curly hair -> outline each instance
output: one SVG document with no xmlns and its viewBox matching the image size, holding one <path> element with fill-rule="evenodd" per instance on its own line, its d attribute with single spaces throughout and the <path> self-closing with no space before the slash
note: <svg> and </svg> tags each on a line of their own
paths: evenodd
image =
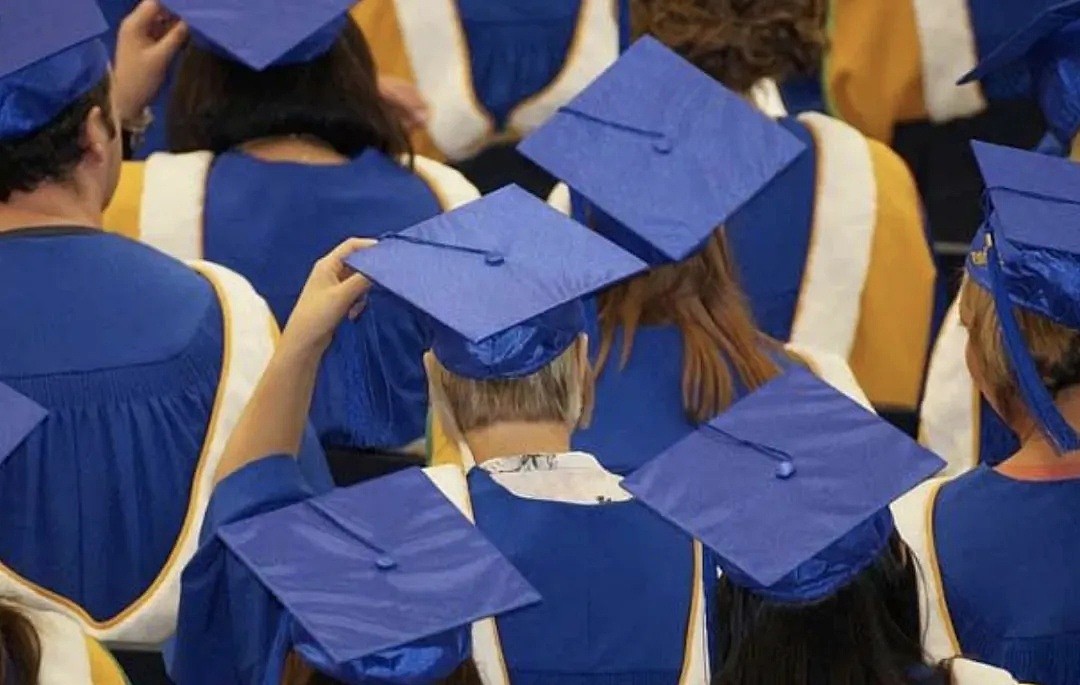
<svg viewBox="0 0 1080 685">
<path fill-rule="evenodd" d="M 632 19 L 635 36 L 651 35 L 729 88 L 741 93 L 746 92 L 763 77 L 782 81 L 794 76 L 814 74 L 817 70 L 827 42 L 826 29 L 827 0 L 632 0 Z"/>
</svg>

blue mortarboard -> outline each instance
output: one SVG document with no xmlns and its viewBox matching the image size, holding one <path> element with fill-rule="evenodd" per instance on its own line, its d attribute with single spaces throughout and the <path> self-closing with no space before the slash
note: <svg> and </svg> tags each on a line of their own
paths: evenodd
<svg viewBox="0 0 1080 685">
<path fill-rule="evenodd" d="M 97 38 L 109 29 L 95 0 L 5 0 L 0 6 L 0 140 L 21 139 L 47 124 L 62 111 L 104 79 L 108 74 L 109 56 L 103 43 Z"/>
<path fill-rule="evenodd" d="M 187 23 L 197 44 L 206 49 L 222 54 L 257 71 L 273 66 L 281 66 L 311 61 L 328 52 L 348 20 L 348 12 L 356 0 L 162 0 L 164 5 Z"/>
<path fill-rule="evenodd" d="M 469 630 L 471 622 L 536 603 L 541 597 L 514 567 L 447 498 L 424 471 L 412 469 L 347 489 L 341 489 L 265 515 L 222 527 L 217 534 L 231 552 L 273 594 L 290 616 L 290 635 L 285 649 L 295 649 L 308 663 L 324 673 L 348 683 L 432 682 L 451 673 L 469 654 Z"/>
<path fill-rule="evenodd" d="M 0 466 L 10 456 L 29 435 L 47 417 L 47 411 L 37 403 L 17 392 L 5 384 L 0 383 Z"/>
<path fill-rule="evenodd" d="M 1061 155 L 1068 153 L 1070 143 L 1080 128 L 1080 0 L 1071 0 L 1046 9 L 1026 26 L 992 51 L 976 68 L 961 79 L 962 83 L 987 77 L 1020 64 L 1027 66 L 1032 87 L 1050 127 L 1050 138 L 1041 145 L 1041 150 Z"/>
<path fill-rule="evenodd" d="M 967 265 L 971 277 L 993 295 L 1003 338 L 1024 401 L 1060 453 L 1080 449 L 1077 435 L 1057 410 L 1021 334 L 1011 304 L 1033 311 L 1069 328 L 1080 331 L 1080 284 L 1075 277 L 1080 271 L 1080 166 L 1067 160 L 975 141 L 972 146 L 985 182 L 986 218 L 974 241 Z"/>
<path fill-rule="evenodd" d="M 647 506 L 697 538 L 720 556 L 722 569 L 737 584 L 776 601 L 794 603 L 824 598 L 843 586 L 878 558 L 894 529 L 889 504 L 946 464 L 886 422 L 805 370 L 796 368 L 768 383 L 625 479 L 623 486 Z"/>
<path fill-rule="evenodd" d="M 715 230 L 804 151 L 805 146 L 781 126 L 654 39 L 646 36 L 635 43 L 618 61 L 518 147 L 523 154 L 559 178 L 603 212 L 595 227 L 620 245 L 653 264 L 682 260 L 700 248 Z"/>
<path fill-rule="evenodd" d="M 534 374 L 564 352 L 587 327 L 585 308 L 579 298 L 647 269 L 645 263 L 514 185 L 395 234 L 385 235 L 377 246 L 355 253 L 346 260 L 349 265 L 435 319 L 433 351 L 443 365 L 456 374 L 473 379 L 514 378 Z"/>
</svg>

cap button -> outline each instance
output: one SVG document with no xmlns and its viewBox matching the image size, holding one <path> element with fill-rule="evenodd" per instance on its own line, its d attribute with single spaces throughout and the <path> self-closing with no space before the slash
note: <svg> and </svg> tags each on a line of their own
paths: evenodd
<svg viewBox="0 0 1080 685">
<path fill-rule="evenodd" d="M 665 134 L 663 134 L 654 140 L 653 145 L 653 149 L 660 154 L 669 154 L 673 149 L 674 145 L 672 140 Z"/>
<path fill-rule="evenodd" d="M 506 261 L 503 255 L 497 252 L 488 252 L 485 256 L 485 263 L 490 266 L 501 266 Z"/>
<path fill-rule="evenodd" d="M 398 566 L 395 560 L 389 557 L 383 557 L 378 557 L 375 561 L 376 568 L 381 571 L 387 571 L 392 570 Z"/>
<path fill-rule="evenodd" d="M 775 475 L 779 479 L 785 480 L 790 478 L 795 474 L 796 470 L 794 464 L 790 461 L 782 461 L 777 466 Z"/>
</svg>

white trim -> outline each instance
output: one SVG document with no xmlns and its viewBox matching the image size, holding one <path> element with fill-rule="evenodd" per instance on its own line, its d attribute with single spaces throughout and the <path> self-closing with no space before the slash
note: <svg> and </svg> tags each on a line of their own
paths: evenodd
<svg viewBox="0 0 1080 685">
<path fill-rule="evenodd" d="M 524 135 L 544 124 L 557 110 L 575 97 L 619 57 L 619 29 L 617 12 L 613 12 L 612 0 L 582 0 L 582 5 L 574 36 L 564 69 L 538 96 L 527 99 L 512 112 L 509 121 L 510 127 Z"/>
<path fill-rule="evenodd" d="M 711 674 L 709 658 L 709 643 L 707 627 L 707 615 L 708 609 L 704 582 L 712 582 L 712 578 L 703 581 L 707 570 L 704 566 L 704 552 L 702 544 L 695 540 L 693 544 L 694 548 L 694 563 L 698 564 L 702 579 L 695 583 L 691 605 L 694 609 L 693 614 L 689 617 L 691 622 L 688 632 L 687 641 L 684 645 L 684 668 L 679 681 L 679 685 L 708 685 L 711 681 Z"/>
<path fill-rule="evenodd" d="M 977 82 L 957 86 L 957 80 L 976 66 L 979 61 L 968 0 L 913 0 L 917 37 L 920 46 L 925 104 L 931 121 L 942 122 L 973 115 L 985 110 L 986 101 Z"/>
<path fill-rule="evenodd" d="M 846 359 L 830 352 L 818 350 L 794 343 L 787 343 L 784 348 L 806 361 L 812 372 L 824 381 L 870 411 L 874 411 L 869 399 L 859 384 Z"/>
<path fill-rule="evenodd" d="M 569 186 L 563 182 L 559 182 L 553 188 L 547 199 L 547 204 L 558 211 L 567 216 L 571 216 L 572 212 L 572 201 Z"/>
<path fill-rule="evenodd" d="M 807 113 L 797 117 L 813 132 L 818 157 L 817 170 L 817 188 L 810 245 L 790 340 L 799 345 L 850 358 L 860 317 L 862 295 L 870 263 L 876 219 L 878 189 L 868 142 L 864 136 L 848 124 L 819 113 Z"/>
<path fill-rule="evenodd" d="M 933 566 L 934 555 L 931 550 L 933 541 L 929 539 L 928 510 L 930 498 L 935 494 L 945 479 L 936 478 L 923 483 L 894 502 L 890 507 L 898 532 L 911 549 L 919 566 L 918 581 L 924 631 L 923 646 L 926 653 L 932 660 L 937 661 L 959 656 L 953 648 L 945 618 L 942 614 L 943 600 L 939 593 L 936 578 L 937 570 Z"/>
<path fill-rule="evenodd" d="M 956 659 L 951 664 L 951 669 L 954 685 L 1018 685 L 1017 681 L 1005 670 L 981 663 L 965 659 Z"/>
<path fill-rule="evenodd" d="M 91 685 L 93 681 L 86 636 L 78 622 L 62 612 L 50 609 L 41 610 L 25 606 L 18 606 L 17 609 L 23 612 L 33 625 L 39 635 L 41 650 L 41 662 L 38 674 L 37 685 Z"/>
<path fill-rule="evenodd" d="M 427 130 L 434 143 L 450 160 L 468 159 L 481 149 L 493 132 L 493 125 L 488 114 L 478 107 L 473 86 L 468 47 L 454 0 L 393 0 L 404 48 L 410 62 L 417 87 L 423 95 L 429 107 Z"/>
<path fill-rule="evenodd" d="M 978 462 L 976 428 L 979 420 L 975 413 L 978 405 L 976 390 L 966 364 L 967 331 L 960 322 L 958 298 L 950 308 L 935 343 L 929 362 L 924 397 L 920 411 L 921 420 L 920 439 L 926 447 L 946 460 L 948 465 L 943 475 L 958 475 L 970 469 Z"/>
<path fill-rule="evenodd" d="M 752 103 L 761 111 L 768 116 L 775 119 L 783 118 L 788 116 L 788 111 L 777 83 L 772 78 L 762 78 L 751 87 L 748 96 Z"/>
<path fill-rule="evenodd" d="M 460 467 L 453 465 L 443 465 L 443 466 L 423 468 L 423 472 L 441 492 L 445 498 L 453 504 L 470 522 L 475 523 L 471 508 L 467 482 Z"/>
<path fill-rule="evenodd" d="M 140 240 L 178 259 L 185 260 L 201 259 L 203 255 L 202 233 L 204 205 L 208 175 L 214 158 L 211 152 L 202 151 L 183 154 L 158 153 L 150 156 L 145 163 L 143 192 L 139 216 Z"/>
<path fill-rule="evenodd" d="M 459 171 L 439 162 L 420 155 L 415 155 L 413 161 L 414 172 L 424 181 L 438 198 L 443 211 L 449 211 L 480 198 L 481 194 L 475 186 Z"/>
</svg>

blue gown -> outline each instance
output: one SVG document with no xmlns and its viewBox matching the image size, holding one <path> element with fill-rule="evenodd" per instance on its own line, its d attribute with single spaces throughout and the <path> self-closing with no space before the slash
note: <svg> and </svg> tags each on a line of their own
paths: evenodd
<svg viewBox="0 0 1080 685">
<path fill-rule="evenodd" d="M 0 233 L 0 316 L 11 334 L 0 337 L 0 380 L 49 410 L 47 419 L 0 467 L 0 499 L 5 511 L 0 529 L 0 559 L 8 570 L 85 611 L 89 622 L 105 623 L 138 601 L 163 569 L 184 527 L 195 469 L 201 455 L 221 374 L 224 333 L 221 307 L 210 283 L 187 267 L 143 245 L 92 229 L 64 227 Z M 313 479 L 329 482 L 319 445 L 307 442 L 304 465 Z"/>
<path fill-rule="evenodd" d="M 935 503 L 933 517 L 934 540 L 946 603 L 963 654 L 1009 671 L 1020 681 L 1048 685 L 1071 685 L 1080 682 L 1080 596 L 1074 591 L 1080 559 L 1080 540 L 1075 533 L 1080 527 L 1080 479 L 1040 482 L 1014 480 L 983 465 L 942 486 Z"/>
<path fill-rule="evenodd" d="M 344 165 L 311 165 L 265 162 L 235 151 L 217 156 L 211 168 L 205 204 L 203 245 L 205 257 L 243 274 L 267 301 L 281 325 L 287 320 L 314 262 L 349 237 L 376 237 L 408 227 L 442 212 L 439 200 L 429 186 L 417 175 L 371 150 Z M 341 324 L 320 370 L 310 418 L 324 446 L 397 448 L 424 435 L 426 414 L 426 379 L 420 359 L 427 346 L 426 331 L 412 311 L 382 291 L 374 291 L 361 318 Z"/>
</svg>

